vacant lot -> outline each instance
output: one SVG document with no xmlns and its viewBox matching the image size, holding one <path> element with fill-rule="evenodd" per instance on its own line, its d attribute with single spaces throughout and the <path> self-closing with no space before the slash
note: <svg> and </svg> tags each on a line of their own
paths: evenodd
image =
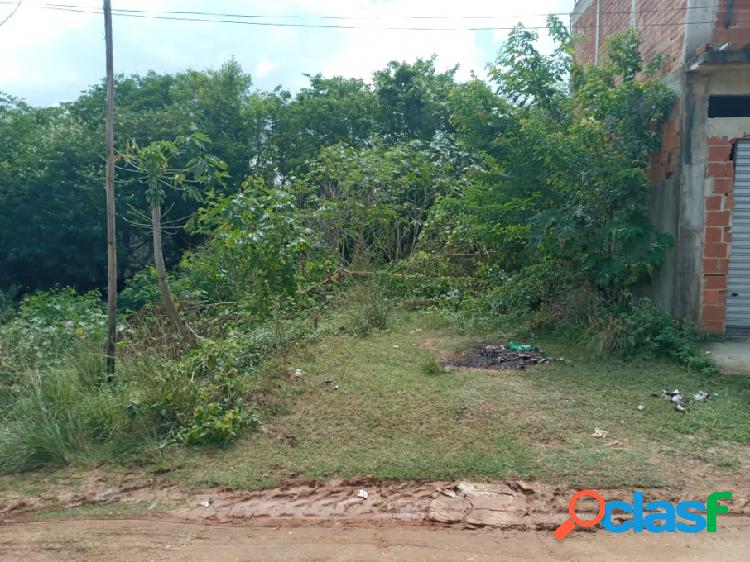
<svg viewBox="0 0 750 562">
<path fill-rule="evenodd" d="M 678 486 L 694 480 L 732 475 L 748 464 L 750 445 L 750 380 L 738 377 L 696 375 L 670 363 L 599 363 L 579 354 L 575 349 L 552 342 L 535 342 L 553 358 L 564 357 L 566 361 L 509 371 L 460 370 L 449 373 L 435 369 L 435 360 L 480 342 L 505 341 L 504 334 L 466 333 L 435 315 L 414 313 L 400 315 L 389 330 L 363 339 L 346 335 L 332 337 L 295 355 L 280 371 L 304 370 L 301 378 L 289 377 L 290 394 L 281 414 L 265 422 L 264 427 L 225 451 L 184 455 L 173 463 L 174 477 L 198 484 L 248 488 L 268 487 L 286 478 L 330 478 L 369 474 L 385 478 L 455 478 L 498 479 L 518 477 L 572 485 L 603 486 Z M 680 413 L 658 395 L 664 387 L 688 394 L 701 390 L 719 394 Z M 596 427 L 607 433 L 605 437 L 594 437 Z"/>
<path fill-rule="evenodd" d="M 563 486 L 621 487 L 679 487 L 702 481 L 732 480 L 748 465 L 750 454 L 750 378 L 696 375 L 670 363 L 601 363 L 583 356 L 572 347 L 549 341 L 534 342 L 552 357 L 566 359 L 519 370 L 439 370 L 435 361 L 480 343 L 507 341 L 505 334 L 474 333 L 457 327 L 437 314 L 403 313 L 393 319 L 389 329 L 364 338 L 347 335 L 331 336 L 267 368 L 283 380 L 281 396 L 269 396 L 266 408 L 277 413 L 265 419 L 261 429 L 223 450 L 168 451 L 161 463 L 146 466 L 146 471 L 190 487 L 221 487 L 253 489 L 273 486 L 288 478 L 320 479 L 372 475 L 378 478 L 499 480 L 518 477 Z M 2 487 L 41 490 L 48 481 L 75 482 L 77 468 L 4 478 Z M 719 394 L 702 403 L 690 404 L 686 413 L 678 412 L 659 395 L 663 388 L 680 389 L 686 396 L 700 390 Z M 294 369 L 302 369 L 301 377 L 294 377 Z"/>
</svg>

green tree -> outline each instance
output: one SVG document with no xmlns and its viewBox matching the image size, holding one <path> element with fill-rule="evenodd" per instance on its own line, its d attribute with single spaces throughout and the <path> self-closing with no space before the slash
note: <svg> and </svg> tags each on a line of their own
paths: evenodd
<svg viewBox="0 0 750 562">
<path fill-rule="evenodd" d="M 378 101 L 377 121 L 380 134 L 386 138 L 395 140 L 414 139 L 429 140 L 439 131 L 450 131 L 449 119 L 450 115 L 448 103 L 449 96 L 455 85 L 454 77 L 458 67 L 454 67 L 442 73 L 437 71 L 435 67 L 436 56 L 429 59 L 418 59 L 413 63 L 391 61 L 385 69 L 375 72 L 373 78 L 374 88 Z"/>
<path fill-rule="evenodd" d="M 289 100 L 280 111 L 275 126 L 273 141 L 277 148 L 279 170 L 285 176 L 303 172 L 305 163 L 316 156 L 323 147 L 344 143 L 353 146 L 362 146 L 373 133 L 376 126 L 376 99 L 369 86 L 359 79 L 350 79 L 341 77 L 325 78 L 320 75 L 308 76 L 310 82 L 309 86 L 300 90 L 294 98 Z"/>
<path fill-rule="evenodd" d="M 476 245 L 511 272 L 540 262 L 555 261 L 593 285 L 609 298 L 617 298 L 637 281 L 660 266 L 669 240 L 655 231 L 646 214 L 649 189 L 644 175 L 649 154 L 658 147 L 660 127 L 670 112 L 673 96 L 663 84 L 649 77 L 640 56 L 637 33 L 631 31 L 613 38 L 608 45 L 608 56 L 602 67 L 574 67 L 570 59 L 570 39 L 557 20 L 551 20 L 550 27 L 560 46 L 552 56 L 542 56 L 534 46 L 536 35 L 521 28 L 514 30 L 489 73 L 497 87 L 495 98 L 484 84 L 473 82 L 457 88 L 453 95 L 454 121 L 461 143 L 482 157 L 482 171 L 460 197 L 447 200 L 443 206 L 449 240 Z"/>
</svg>

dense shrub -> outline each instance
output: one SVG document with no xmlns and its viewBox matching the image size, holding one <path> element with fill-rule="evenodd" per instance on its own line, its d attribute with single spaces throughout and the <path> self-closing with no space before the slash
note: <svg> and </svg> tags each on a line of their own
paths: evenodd
<svg viewBox="0 0 750 562">
<path fill-rule="evenodd" d="M 271 312 L 271 305 L 277 297 L 294 297 L 303 282 L 320 276 L 327 267 L 326 254 L 317 243 L 314 233 L 303 224 L 290 193 L 266 184 L 258 178 L 247 180 L 242 192 L 216 201 L 207 207 L 198 219 L 199 230 L 210 237 L 205 246 L 184 256 L 180 268 L 180 276 L 184 278 L 186 287 L 198 292 L 209 300 L 242 302 L 245 308 L 252 310 L 262 318 Z"/>
<path fill-rule="evenodd" d="M 623 302 L 598 311 L 597 315 L 592 316 L 584 332 L 587 341 L 592 342 L 598 353 L 604 357 L 616 357 L 625 359 L 665 357 L 683 364 L 695 370 L 710 373 L 716 369 L 697 353 L 697 345 L 702 339 L 695 326 L 677 323 L 670 316 L 647 299 L 628 299 Z"/>
<path fill-rule="evenodd" d="M 73 289 L 61 289 L 51 291 L 34 293 L 26 296 L 21 302 L 17 312 L 0 326 L 0 385 L 15 381 L 24 373 L 57 363 L 69 353 L 81 345 L 85 345 L 102 337 L 106 316 L 104 306 L 98 293 L 92 292 L 81 295 L 76 293 Z"/>
</svg>

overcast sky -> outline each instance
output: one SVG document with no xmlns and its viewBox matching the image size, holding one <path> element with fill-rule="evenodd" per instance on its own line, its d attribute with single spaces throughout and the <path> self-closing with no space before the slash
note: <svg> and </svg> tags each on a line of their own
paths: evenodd
<svg viewBox="0 0 750 562">
<path fill-rule="evenodd" d="M 484 0 L 276 0 L 272 2 L 252 0 L 113 0 L 114 9 L 148 10 L 151 15 L 172 11 L 195 11 L 276 16 L 263 19 L 246 19 L 242 21 L 354 26 L 358 29 L 321 29 L 160 20 L 114 16 L 115 69 L 117 73 L 173 72 L 188 69 L 216 68 L 233 56 L 252 75 L 256 87 L 270 89 L 279 84 L 294 91 L 308 82 L 303 74 L 345 75 L 369 79 L 373 71 L 383 67 L 391 60 L 411 60 L 436 54 L 440 69 L 460 64 L 459 79 L 469 77 L 472 70 L 483 76 L 485 63 L 493 59 L 508 31 L 417 31 L 387 30 L 383 27 L 508 27 L 520 22 L 527 26 L 543 26 L 546 12 L 570 13 L 575 0 L 525 0 L 517 2 Z M 104 68 L 103 20 L 101 14 L 53 10 L 43 7 L 60 0 L 24 0 L 15 15 L 0 27 L 0 90 L 39 106 L 75 99 L 81 90 L 101 79 Z M 65 4 L 98 11 L 102 3 L 94 0 L 65 0 Z M 16 0 L 0 0 L 0 22 L 13 10 Z M 332 19 L 319 16 L 357 17 L 362 19 Z M 417 16 L 438 16 L 444 19 L 413 19 Z M 488 16 L 494 19 L 472 19 L 476 16 Z M 200 18 L 206 16 L 184 15 L 178 17 Z"/>
</svg>

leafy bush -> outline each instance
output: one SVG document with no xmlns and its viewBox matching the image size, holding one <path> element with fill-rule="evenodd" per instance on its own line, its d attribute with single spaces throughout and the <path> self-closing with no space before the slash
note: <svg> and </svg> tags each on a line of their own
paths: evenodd
<svg viewBox="0 0 750 562">
<path fill-rule="evenodd" d="M 95 292 L 77 294 L 73 289 L 67 288 L 51 291 L 34 293 L 26 296 L 21 302 L 17 313 L 0 326 L 0 384 L 8 384 L 18 380 L 22 373 L 58 363 L 70 353 L 75 351 L 79 346 L 102 339 L 106 322 L 106 312 L 99 294 Z"/>
<path fill-rule="evenodd" d="M 597 352 L 603 357 L 634 358 L 645 358 L 666 357 L 700 372 L 711 373 L 715 371 L 714 365 L 698 355 L 697 346 L 702 338 L 694 325 L 682 325 L 672 320 L 670 316 L 647 299 L 639 300 L 628 300 L 621 304 L 600 311 L 598 315 L 591 318 L 590 327 L 585 332 L 587 340 L 593 343 Z"/>
<path fill-rule="evenodd" d="M 284 295 L 290 297 L 295 295 L 302 279 L 325 269 L 323 256 L 317 254 L 312 231 L 304 226 L 297 214 L 292 195 L 276 187 L 269 187 L 256 177 L 247 181 L 242 192 L 217 201 L 208 207 L 199 218 L 200 231 L 211 237 L 205 247 L 185 255 L 181 263 L 181 272 L 191 287 L 198 290 L 210 300 L 240 302 L 261 316 L 267 316 L 275 296 Z"/>
<path fill-rule="evenodd" d="M 538 310 L 548 303 L 562 299 L 566 293 L 581 288 L 581 282 L 566 272 L 564 264 L 550 261 L 546 261 L 525 267 L 517 273 L 508 277 L 499 285 L 490 291 L 483 302 L 496 314 L 528 314 Z"/>
<path fill-rule="evenodd" d="M 118 296 L 118 307 L 124 311 L 137 311 L 146 306 L 158 301 L 160 297 L 156 273 L 153 267 L 149 267 L 139 271 L 132 277 L 126 281 L 125 286 Z"/>
<path fill-rule="evenodd" d="M 404 300 L 406 305 L 415 307 L 426 306 L 459 306 L 464 299 L 475 294 L 482 281 L 461 265 L 453 263 L 438 255 L 420 251 L 414 253 L 409 259 L 393 263 L 376 276 L 385 294 L 389 298 Z"/>
<path fill-rule="evenodd" d="M 203 405 L 199 405 L 195 408 L 192 425 L 181 435 L 187 445 L 206 444 L 218 444 L 223 445 L 236 438 L 241 429 L 248 426 L 257 424 L 257 416 L 242 409 L 225 410 L 217 401 Z"/>
</svg>

